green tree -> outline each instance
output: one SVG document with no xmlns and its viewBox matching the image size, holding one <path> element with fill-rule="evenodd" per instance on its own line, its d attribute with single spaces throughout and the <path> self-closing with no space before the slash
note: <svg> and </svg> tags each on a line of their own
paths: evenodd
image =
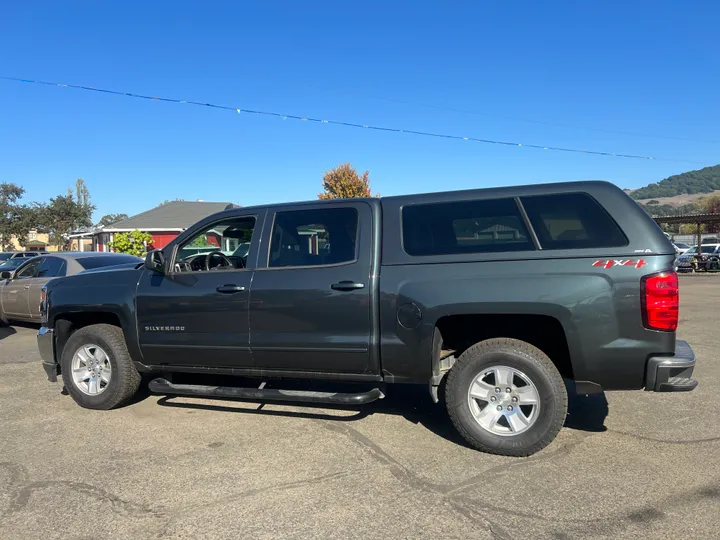
<svg viewBox="0 0 720 540">
<path fill-rule="evenodd" d="M 693 234 L 693 235 L 697 233 L 697 225 L 693 224 L 681 224 L 679 227 L 679 233 L 682 234 Z"/>
<path fill-rule="evenodd" d="M 75 195 L 77 204 L 82 208 L 90 207 L 90 194 L 85 182 L 82 178 L 78 178 L 76 182 Z"/>
<path fill-rule="evenodd" d="M 140 257 L 144 255 L 147 251 L 146 246 L 152 242 L 152 234 L 137 230 L 125 233 L 116 233 L 113 240 L 109 245 L 110 249 L 115 252 L 128 254 Z"/>
<path fill-rule="evenodd" d="M 369 171 L 365 171 L 362 176 L 348 163 L 344 163 L 326 172 L 323 176 L 323 192 L 318 195 L 318 199 L 359 198 L 372 196 L 369 181 Z"/>
<path fill-rule="evenodd" d="M 104 227 L 128 218 L 128 215 L 123 213 L 119 213 L 117 214 L 109 214 L 102 217 L 97 223 L 97 227 Z"/>
<path fill-rule="evenodd" d="M 15 184 L 9 183 L 2 183 L 0 186 L 0 250 L 9 250 L 13 248 L 12 239 L 14 236 L 22 246 L 27 240 L 28 229 L 33 228 L 33 211 L 32 207 L 25 206 L 19 203 L 25 192 L 24 188 Z"/>
<path fill-rule="evenodd" d="M 714 195 L 703 197 L 698 200 L 696 204 L 699 210 L 704 213 L 716 213 L 720 214 L 720 195 Z"/>
<path fill-rule="evenodd" d="M 95 208 L 84 199 L 79 203 L 70 192 L 68 195 L 60 195 L 50 199 L 49 204 L 42 204 L 36 203 L 35 210 L 37 214 L 39 226 L 50 234 L 50 242 L 67 250 L 69 243 L 68 235 L 79 228 L 92 226 L 91 216 Z"/>
<path fill-rule="evenodd" d="M 210 243 L 207 238 L 207 235 L 203 234 L 195 238 L 187 247 L 215 247 L 215 245 Z"/>
<path fill-rule="evenodd" d="M 715 194 L 707 197 L 703 197 L 697 201 L 697 207 L 702 213 L 709 214 L 720 214 L 720 195 Z M 705 226 L 707 233 L 720 233 L 720 224 L 709 224 Z"/>
</svg>

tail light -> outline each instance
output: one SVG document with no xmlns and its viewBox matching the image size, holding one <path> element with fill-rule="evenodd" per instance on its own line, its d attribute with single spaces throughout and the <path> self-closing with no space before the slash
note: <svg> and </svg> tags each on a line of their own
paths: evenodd
<svg viewBox="0 0 720 540">
<path fill-rule="evenodd" d="M 679 305 L 679 291 L 677 274 L 673 272 L 665 272 L 643 277 L 642 286 L 643 314 L 643 321 L 646 328 L 664 331 L 675 331 L 678 325 Z"/>
</svg>

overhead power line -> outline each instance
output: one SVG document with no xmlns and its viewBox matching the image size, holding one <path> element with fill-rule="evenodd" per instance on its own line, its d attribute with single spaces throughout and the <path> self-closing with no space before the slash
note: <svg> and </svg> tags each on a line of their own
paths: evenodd
<svg viewBox="0 0 720 540">
<path fill-rule="evenodd" d="M 643 133 L 569 124 L 565 123 L 524 118 L 512 116 L 441 105 L 418 102 L 397 98 L 362 93 L 351 90 L 332 90 L 339 93 L 343 93 L 372 99 L 418 107 L 455 112 L 460 114 L 482 116 L 488 118 L 495 118 L 505 120 L 578 130 L 581 130 L 620 135 L 636 137 L 654 138 L 659 139 L 708 144 L 720 144 L 720 141 L 699 139 L 671 136 L 660 134 Z"/>
<path fill-rule="evenodd" d="M 505 146 L 520 147 L 551 151 L 575 153 L 632 159 L 680 162 L 702 164 L 702 162 L 681 159 L 657 157 L 631 154 L 559 147 L 488 139 L 407 129 L 395 128 L 316 118 L 268 111 L 255 110 L 202 102 L 144 95 L 135 93 L 111 90 L 86 86 L 12 77 L 0 76 L 1 80 L 76 89 L 133 98 L 205 107 L 235 112 L 239 114 L 249 114 L 276 117 L 284 120 L 288 119 L 379 131 L 414 135 Z"/>
<path fill-rule="evenodd" d="M 333 88 L 325 84 L 321 85 L 314 84 L 303 81 L 294 81 L 294 85 L 315 91 L 331 92 L 337 94 L 406 105 L 412 107 L 424 108 L 452 112 L 465 115 L 471 115 L 504 120 L 570 129 L 637 137 L 650 138 L 715 145 L 720 144 L 720 140 L 712 140 L 673 136 L 658 134 L 619 130 L 544 120 L 526 118 L 489 112 L 432 103 L 421 102 L 405 99 L 392 97 L 345 88 Z M 261 79 L 271 83 L 278 83 L 276 78 L 255 73 L 252 78 Z"/>
</svg>

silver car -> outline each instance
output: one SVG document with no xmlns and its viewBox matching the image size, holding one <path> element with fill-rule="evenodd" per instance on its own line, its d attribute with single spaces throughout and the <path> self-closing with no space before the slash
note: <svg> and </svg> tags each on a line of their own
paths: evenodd
<svg viewBox="0 0 720 540">
<path fill-rule="evenodd" d="M 677 258 L 678 271 L 682 272 L 691 271 L 693 268 L 693 260 L 695 260 L 697 269 L 714 270 L 720 270 L 720 243 L 702 244 L 699 250 L 697 245 L 690 248 Z"/>
<path fill-rule="evenodd" d="M 28 259 L 15 269 L 4 269 L 0 265 L 0 320 L 5 322 L 12 320 L 31 322 L 39 322 L 40 318 L 39 307 L 42 287 L 52 279 L 75 274 L 84 271 L 119 265 L 141 263 L 142 259 L 130 255 L 113 253 L 81 252 L 75 253 L 65 252 L 38 256 Z"/>
</svg>

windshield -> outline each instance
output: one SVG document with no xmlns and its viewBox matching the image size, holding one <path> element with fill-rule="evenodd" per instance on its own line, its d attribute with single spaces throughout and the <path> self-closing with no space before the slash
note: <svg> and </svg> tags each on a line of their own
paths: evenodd
<svg viewBox="0 0 720 540">
<path fill-rule="evenodd" d="M 683 243 L 677 242 L 675 244 L 678 248 L 683 249 L 688 249 L 689 247 L 688 245 Z"/>
</svg>

